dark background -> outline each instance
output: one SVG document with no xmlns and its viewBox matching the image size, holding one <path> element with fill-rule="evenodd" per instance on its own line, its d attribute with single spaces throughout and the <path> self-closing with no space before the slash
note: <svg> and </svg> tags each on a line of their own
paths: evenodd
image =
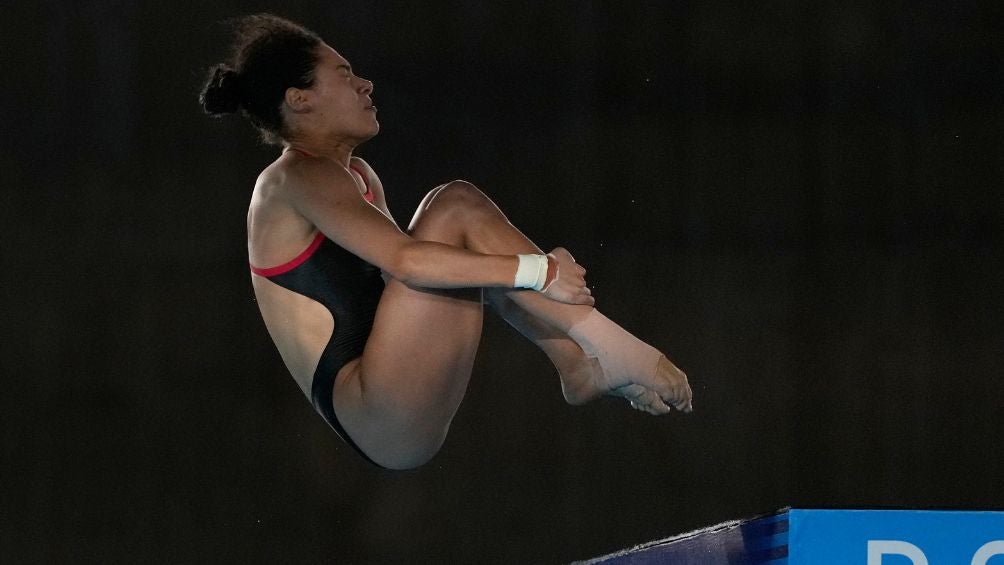
<svg viewBox="0 0 1004 565">
<path fill-rule="evenodd" d="M 0 554 L 8 562 L 445 562 L 556 563 L 592 557 L 652 539 L 789 505 L 827 507 L 1004 508 L 1002 229 L 1002 20 L 998 2 L 633 3 L 595 2 L 219 2 L 214 4 L 67 0 L 6 5 L 2 29 L 2 287 L 4 317 L 0 492 Z M 358 151 L 380 173 L 398 223 L 406 223 L 426 189 L 460 177 L 479 185 L 542 247 L 566 246 L 587 269 L 601 310 L 664 351 L 691 376 L 697 412 L 653 419 L 610 399 L 576 408 L 563 404 L 556 375 L 542 354 L 490 314 L 472 383 L 441 454 L 417 472 L 391 473 L 373 470 L 332 434 L 287 374 L 252 301 L 245 242 L 245 212 L 255 176 L 275 155 L 240 118 L 215 121 L 202 116 L 196 97 L 207 69 L 227 54 L 226 16 L 270 10 L 313 27 L 373 82 L 383 132 Z"/>
</svg>

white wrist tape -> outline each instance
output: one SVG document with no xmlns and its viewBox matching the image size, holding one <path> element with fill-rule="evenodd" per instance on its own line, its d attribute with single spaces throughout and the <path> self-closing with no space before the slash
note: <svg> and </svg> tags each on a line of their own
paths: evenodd
<svg viewBox="0 0 1004 565">
<path fill-rule="evenodd" d="M 514 288 L 528 288 L 540 291 L 542 290 L 547 277 L 548 269 L 548 261 L 546 255 L 526 254 L 518 254 L 519 264 L 516 274 L 514 284 Z"/>
</svg>

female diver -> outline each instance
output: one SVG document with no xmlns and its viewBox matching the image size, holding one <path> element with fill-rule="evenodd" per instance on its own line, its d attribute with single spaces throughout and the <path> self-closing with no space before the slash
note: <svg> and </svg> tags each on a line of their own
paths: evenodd
<svg viewBox="0 0 1004 565">
<path fill-rule="evenodd" d="M 546 353 L 558 371 L 565 400 L 577 405 L 602 395 L 625 397 L 633 407 L 654 414 L 691 410 L 691 392 L 686 375 L 657 350 L 645 344 L 599 313 L 584 279 L 585 270 L 561 247 L 546 255 L 512 225 L 494 203 L 475 186 L 460 180 L 440 185 L 426 194 L 406 231 L 400 230 L 389 213 L 381 180 L 370 166 L 352 151 L 379 131 L 372 82 L 356 75 L 349 62 L 314 33 L 294 23 L 269 14 L 240 17 L 231 62 L 214 67 L 199 99 L 210 116 L 240 112 L 258 129 L 265 141 L 281 146 L 282 154 L 257 177 L 247 216 L 248 247 L 252 284 L 265 324 L 290 373 L 328 424 L 366 459 L 388 469 L 408 469 L 424 464 L 439 450 L 468 385 L 482 327 L 483 304 L 487 304 Z"/>
</svg>

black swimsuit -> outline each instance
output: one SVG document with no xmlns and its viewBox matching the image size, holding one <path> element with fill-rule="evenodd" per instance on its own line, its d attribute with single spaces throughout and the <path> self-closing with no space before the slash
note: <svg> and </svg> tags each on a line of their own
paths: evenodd
<svg viewBox="0 0 1004 565">
<path fill-rule="evenodd" d="M 321 355 L 311 383 L 311 400 L 314 407 L 342 439 L 368 460 L 372 462 L 351 439 L 338 420 L 333 407 L 333 388 L 337 373 L 345 364 L 361 356 L 373 325 L 375 314 L 384 286 L 380 269 L 346 250 L 318 232 L 310 246 L 294 259 L 280 266 L 264 269 L 251 266 L 251 271 L 287 289 L 317 301 L 329 310 L 334 320 L 334 330 Z M 372 193 L 367 183 L 366 199 L 372 202 Z"/>
</svg>

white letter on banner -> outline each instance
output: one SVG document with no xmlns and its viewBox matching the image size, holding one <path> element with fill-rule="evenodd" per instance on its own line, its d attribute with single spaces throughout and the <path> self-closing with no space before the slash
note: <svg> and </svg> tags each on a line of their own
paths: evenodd
<svg viewBox="0 0 1004 565">
<path fill-rule="evenodd" d="M 972 565 L 986 565 L 990 558 L 996 556 L 1004 555 L 1004 541 L 999 540 L 987 543 L 977 551 L 972 560 Z"/>
<path fill-rule="evenodd" d="M 895 540 L 869 540 L 867 548 L 867 565 L 882 565 L 882 555 L 898 555 L 907 557 L 912 561 L 913 565 L 928 565 L 928 561 L 924 553 L 916 546 L 907 542 Z"/>
</svg>

